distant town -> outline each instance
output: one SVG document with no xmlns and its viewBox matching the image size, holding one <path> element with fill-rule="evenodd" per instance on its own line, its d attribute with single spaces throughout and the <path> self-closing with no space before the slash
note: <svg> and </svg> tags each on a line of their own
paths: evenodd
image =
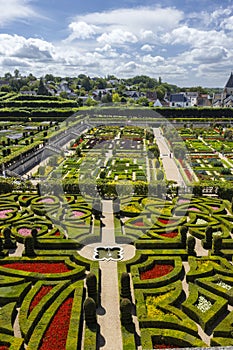
<svg viewBox="0 0 233 350">
<path fill-rule="evenodd" d="M 216 88 L 205 88 L 200 86 L 194 87 L 180 87 L 162 81 L 161 76 L 157 79 L 143 75 L 134 77 L 127 79 L 119 79 L 113 75 L 108 76 L 104 78 L 100 77 L 90 77 L 84 74 L 80 74 L 76 77 L 60 77 L 47 74 L 43 77 L 36 77 L 32 74 L 23 77 L 16 68 L 13 74 L 7 72 L 4 76 L 0 78 L 0 93 L 7 94 L 8 99 L 13 95 L 18 94 L 31 96 L 42 95 L 58 97 L 75 101 L 78 107 L 85 106 L 92 106 L 111 103 L 115 104 L 120 103 L 132 105 L 155 107 L 187 108 L 194 107 L 224 107 L 231 108 L 233 105 L 233 75 L 231 72 L 226 79 L 226 83 L 224 87 Z"/>
</svg>

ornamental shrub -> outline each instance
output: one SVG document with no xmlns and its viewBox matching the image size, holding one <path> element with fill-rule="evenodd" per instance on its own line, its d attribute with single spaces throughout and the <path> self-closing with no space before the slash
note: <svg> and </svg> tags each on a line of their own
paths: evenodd
<svg viewBox="0 0 233 350">
<path fill-rule="evenodd" d="M 187 226 L 182 225 L 180 228 L 181 241 L 184 246 L 185 246 L 187 240 L 187 236 L 188 228 Z"/>
<path fill-rule="evenodd" d="M 87 287 L 88 297 L 93 299 L 97 306 L 97 279 L 95 274 L 91 272 L 87 275 L 86 279 L 86 283 Z"/>
<path fill-rule="evenodd" d="M 189 236 L 187 239 L 187 244 L 186 242 L 188 254 L 190 256 L 196 256 L 195 247 L 196 241 L 194 237 L 193 236 Z"/>
<path fill-rule="evenodd" d="M 128 325 L 132 324 L 132 304 L 130 300 L 126 298 L 123 298 L 120 304 L 121 318 L 122 325 Z"/>
<path fill-rule="evenodd" d="M 222 247 L 222 237 L 220 236 L 214 236 L 213 239 L 213 248 L 212 246 L 213 254 L 216 255 L 221 255 L 220 251 Z"/>
<path fill-rule="evenodd" d="M 3 231 L 4 239 L 4 249 L 15 249 L 16 247 L 16 243 L 12 241 L 11 236 L 11 232 L 10 228 L 6 227 L 6 229 L 5 227 Z"/>
<path fill-rule="evenodd" d="M 120 294 L 122 298 L 126 298 L 132 301 L 130 286 L 130 277 L 128 273 L 127 272 L 123 272 L 121 275 L 121 292 Z"/>
<path fill-rule="evenodd" d="M 96 309 L 96 305 L 95 300 L 89 297 L 85 300 L 84 305 L 84 314 L 86 322 L 86 323 L 88 326 L 92 326 L 96 324 L 97 322 Z"/>
<path fill-rule="evenodd" d="M 32 236 L 28 236 L 26 237 L 25 238 L 24 242 L 25 248 L 25 252 L 26 256 L 31 257 L 35 257 L 36 255 L 35 251 L 34 250 L 34 240 Z"/>
<path fill-rule="evenodd" d="M 206 230 L 205 234 L 206 232 L 206 238 L 204 246 L 204 248 L 209 249 L 211 249 L 212 245 L 213 235 L 213 231 L 211 226 L 207 226 Z"/>
</svg>

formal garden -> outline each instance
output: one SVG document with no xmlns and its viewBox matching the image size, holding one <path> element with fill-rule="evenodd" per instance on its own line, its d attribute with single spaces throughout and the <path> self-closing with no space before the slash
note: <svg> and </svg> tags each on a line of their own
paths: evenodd
<svg viewBox="0 0 233 350">
<path fill-rule="evenodd" d="M 232 336 L 233 332 L 233 216 L 232 193 L 228 190 L 228 196 L 219 189 L 219 182 L 226 183 L 232 181 L 231 164 L 231 139 L 227 129 L 213 128 L 205 133 L 197 128 L 182 127 L 177 129 L 187 149 L 186 155 L 179 140 L 170 135 L 167 139 L 171 154 L 161 155 L 152 127 L 102 125 L 98 127 L 92 127 L 75 138 L 67 145 L 69 153 L 52 154 L 46 165 L 42 165 L 31 177 L 42 185 L 29 188 L 13 187 L 11 192 L 1 190 L 0 201 L 0 350 L 15 349 L 52 349 L 74 349 L 93 350 L 103 348 L 101 320 L 105 306 L 101 303 L 104 287 L 101 283 L 104 266 L 112 264 L 117 267 L 118 301 L 114 300 L 118 307 L 123 350 L 199 347 L 233 346 Z M 163 156 L 168 160 L 171 156 L 184 179 L 185 187 L 181 193 L 175 183 L 167 180 L 167 176 L 163 163 Z M 216 191 L 210 195 L 200 196 L 195 190 L 191 191 L 193 179 L 214 182 Z M 107 219 L 111 221 L 115 240 L 114 244 L 103 245 L 103 237 L 109 229 Z M 34 134 L 26 137 L 40 137 L 45 131 L 38 125 L 33 125 Z M 127 249 L 132 247 L 136 250 L 134 256 L 127 257 Z M 9 142 L 9 146 L 14 145 L 5 137 L 0 139 L 2 147 Z M 90 249 L 90 258 L 85 257 L 82 250 L 86 247 Z M 112 211 L 105 212 L 105 203 L 111 203 Z M 20 127 L 12 124 L 15 134 L 20 133 Z M 6 122 L 1 130 L 9 130 Z M 43 124 L 54 129 L 58 125 Z M 18 137 L 20 143 L 24 144 L 23 137 Z M 169 132 L 163 129 L 164 137 Z"/>
</svg>

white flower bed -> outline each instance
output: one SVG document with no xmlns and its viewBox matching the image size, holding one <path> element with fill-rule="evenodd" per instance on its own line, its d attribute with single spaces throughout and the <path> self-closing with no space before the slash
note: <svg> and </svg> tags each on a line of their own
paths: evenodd
<svg viewBox="0 0 233 350">
<path fill-rule="evenodd" d="M 207 223 L 207 221 L 202 219 L 198 218 L 196 222 L 197 225 L 202 225 Z"/>
<path fill-rule="evenodd" d="M 217 232 L 213 232 L 213 236 L 221 236 L 222 234 L 222 232 L 220 231 L 215 231 Z"/>
<path fill-rule="evenodd" d="M 232 287 L 226 283 L 222 281 L 218 281 L 220 282 L 216 283 L 217 285 L 227 290 L 230 290 Z"/>
<path fill-rule="evenodd" d="M 195 306 L 203 313 L 204 313 L 210 309 L 212 305 L 210 301 L 209 301 L 203 296 L 199 296 L 197 304 Z"/>
</svg>

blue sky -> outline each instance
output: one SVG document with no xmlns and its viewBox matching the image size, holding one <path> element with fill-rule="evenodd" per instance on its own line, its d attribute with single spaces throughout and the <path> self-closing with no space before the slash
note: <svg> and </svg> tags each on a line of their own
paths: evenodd
<svg viewBox="0 0 233 350">
<path fill-rule="evenodd" d="M 231 0 L 204 0 L 195 2 L 190 0 L 178 1 L 165 0 L 161 1 L 113 0 L 104 1 L 78 0 L 0 0 L 0 76 L 18 69 L 22 75 L 32 73 L 39 77 L 49 73 L 62 76 L 76 76 L 82 73 L 92 76 L 105 76 L 112 74 L 121 78 L 125 78 L 143 74 L 156 78 L 161 77 L 163 81 L 183 86 L 223 87 L 233 69 L 233 5 Z"/>
</svg>

